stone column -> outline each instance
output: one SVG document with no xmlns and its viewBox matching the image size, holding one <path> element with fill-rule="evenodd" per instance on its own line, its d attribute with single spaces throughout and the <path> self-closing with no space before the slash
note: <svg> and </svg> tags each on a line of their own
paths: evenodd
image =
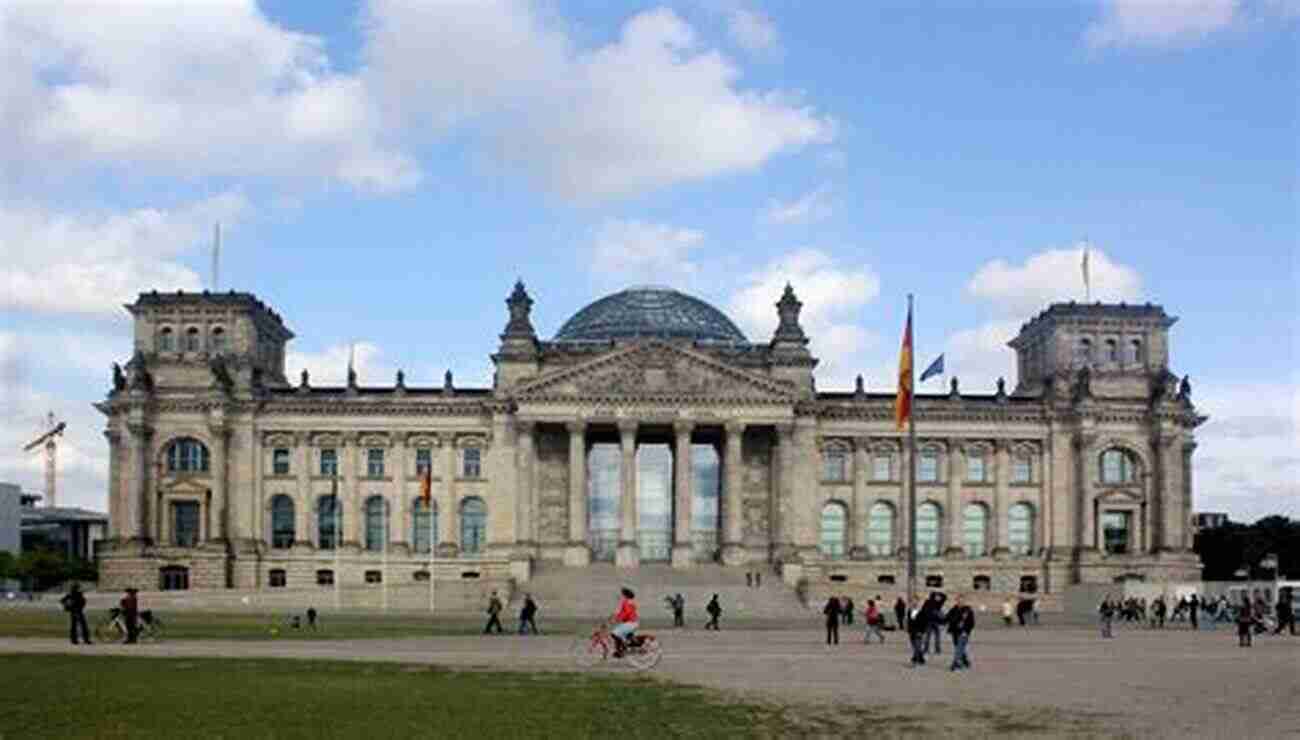
<svg viewBox="0 0 1300 740">
<path fill-rule="evenodd" d="M 865 437 L 854 438 L 854 461 L 852 469 L 854 490 L 849 519 L 849 533 L 848 544 L 850 557 L 856 559 L 864 559 L 866 555 L 866 545 L 864 537 L 864 531 L 869 513 L 867 503 L 868 448 L 869 438 Z"/>
<path fill-rule="evenodd" d="M 535 443 L 534 436 L 536 425 L 529 421 L 517 421 L 515 425 L 517 440 L 515 459 L 518 481 L 515 493 L 516 501 L 515 514 L 516 550 L 531 557 L 535 552 L 537 543 L 534 535 L 535 521 L 536 517 L 533 506 L 535 463 Z"/>
<path fill-rule="evenodd" d="M 774 483 L 774 492 L 772 508 L 770 512 L 774 560 L 783 562 L 790 559 L 794 553 L 793 520 L 793 512 L 792 505 L 794 493 L 795 458 L 795 425 L 791 423 L 777 424 L 777 439 L 778 475 Z"/>
<path fill-rule="evenodd" d="M 964 447 L 960 439 L 948 439 L 948 477 L 945 524 L 945 557 L 962 557 L 963 551 L 962 525 L 963 519 L 961 487 L 965 477 L 965 458 Z"/>
<path fill-rule="evenodd" d="M 993 509 L 992 513 L 994 534 L 992 552 L 993 556 L 1004 556 L 1009 552 L 1008 537 L 1009 484 L 1011 475 L 1010 458 L 1010 440 L 1003 438 L 995 440 L 995 484 Z"/>
<path fill-rule="evenodd" d="M 620 468 L 620 500 L 621 522 L 620 539 L 616 555 L 616 564 L 620 567 L 634 567 L 639 565 L 639 551 L 636 540 L 637 517 L 636 502 L 637 477 L 636 472 L 636 435 L 638 424 L 634 421 L 619 422 L 621 459 Z"/>
<path fill-rule="evenodd" d="M 451 432 L 438 435 L 442 459 L 440 463 L 442 484 L 438 494 L 437 539 L 438 543 L 437 552 L 438 557 L 456 557 L 459 551 L 458 542 L 459 534 L 458 509 L 456 505 L 455 483 L 456 473 L 455 435 Z"/>
<path fill-rule="evenodd" d="M 567 423 L 566 428 L 569 434 L 569 541 L 565 555 L 565 565 L 575 567 L 584 567 L 590 563 L 590 549 L 588 543 L 588 504 L 585 422 L 579 420 Z"/>
<path fill-rule="evenodd" d="M 724 443 L 724 473 L 725 477 L 723 505 L 723 564 L 728 565 L 743 565 L 748 559 L 744 548 L 743 493 L 743 441 L 745 425 L 737 421 L 726 424 Z"/>
<path fill-rule="evenodd" d="M 693 562 L 691 525 L 692 519 L 692 441 L 693 423 L 680 421 L 674 424 L 675 438 L 675 446 L 673 463 L 674 481 L 674 545 L 672 551 L 672 564 L 674 568 L 681 569 L 691 568 Z"/>
<path fill-rule="evenodd" d="M 314 510 L 314 504 L 311 485 L 311 452 L 310 435 L 303 432 L 295 433 L 296 459 L 295 468 L 297 483 L 297 491 L 295 513 L 295 529 L 294 546 L 307 546 L 314 542 L 314 530 L 312 514 Z"/>
</svg>

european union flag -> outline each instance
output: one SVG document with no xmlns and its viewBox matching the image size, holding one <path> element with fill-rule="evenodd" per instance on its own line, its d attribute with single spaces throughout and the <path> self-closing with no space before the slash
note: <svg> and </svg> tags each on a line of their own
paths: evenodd
<svg viewBox="0 0 1300 740">
<path fill-rule="evenodd" d="M 944 355 L 941 354 L 927 367 L 920 377 L 919 382 L 923 382 L 929 378 L 936 375 L 940 375 L 944 373 Z"/>
</svg>

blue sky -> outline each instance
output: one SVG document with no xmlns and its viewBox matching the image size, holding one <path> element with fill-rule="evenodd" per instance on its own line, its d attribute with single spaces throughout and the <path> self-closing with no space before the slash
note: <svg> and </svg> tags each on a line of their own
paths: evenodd
<svg viewBox="0 0 1300 740">
<path fill-rule="evenodd" d="M 108 364 L 130 356 L 129 323 L 119 306 L 140 290 L 206 287 L 213 222 L 225 229 L 220 288 L 250 290 L 277 308 L 297 334 L 287 370 L 340 379 L 350 342 L 357 342 L 363 382 L 388 383 L 399 366 L 413 383 L 435 383 L 451 367 L 461 384 L 487 383 L 510 285 L 522 276 L 536 300 L 533 323 L 547 337 L 587 301 L 634 283 L 666 283 L 714 302 L 758 342 L 770 338 L 780 286 L 793 281 L 821 364 L 819 388 L 849 387 L 858 372 L 876 389 L 890 386 L 907 292 L 917 293 L 917 343 L 923 361 L 942 351 L 966 390 L 991 390 L 998 375 L 1015 378 L 1007 338 L 1047 302 L 1081 297 L 1080 243 L 1091 242 L 1096 298 L 1159 302 L 1180 319 L 1173 332 L 1173 371 L 1191 374 L 1198 404 L 1214 418 L 1199 434 L 1197 507 L 1249 519 L 1276 511 L 1300 516 L 1300 377 L 1297 371 L 1297 3 L 1286 0 L 1103 0 L 1069 3 L 825 4 L 766 3 L 424 2 L 127 4 L 123 9 L 16 1 L 0 11 L 0 119 L 0 307 L 0 404 L 14 423 L 1 435 L 0 478 L 40 489 L 40 461 L 17 450 L 48 408 L 71 421 L 63 462 L 65 502 L 104 508 L 106 463 L 101 419 L 88 405 L 108 388 Z"/>
</svg>

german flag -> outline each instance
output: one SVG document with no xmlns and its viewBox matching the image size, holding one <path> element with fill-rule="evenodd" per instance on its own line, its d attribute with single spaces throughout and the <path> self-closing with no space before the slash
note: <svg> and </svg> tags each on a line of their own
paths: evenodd
<svg viewBox="0 0 1300 740">
<path fill-rule="evenodd" d="M 900 355 L 899 376 L 898 389 L 895 406 L 895 414 L 897 427 L 900 431 L 904 429 L 912 414 L 913 353 L 912 309 L 910 295 L 907 320 Z"/>
</svg>

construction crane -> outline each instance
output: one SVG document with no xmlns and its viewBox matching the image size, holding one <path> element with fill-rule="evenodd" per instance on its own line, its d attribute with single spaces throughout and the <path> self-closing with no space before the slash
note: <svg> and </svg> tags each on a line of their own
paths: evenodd
<svg viewBox="0 0 1300 740">
<path fill-rule="evenodd" d="M 50 507 L 56 506 L 56 474 L 57 438 L 63 434 L 66 426 L 66 422 L 58 421 L 51 411 L 46 417 L 46 431 L 24 447 L 24 451 L 31 451 L 43 445 L 45 453 L 45 471 L 46 505 Z"/>
</svg>

